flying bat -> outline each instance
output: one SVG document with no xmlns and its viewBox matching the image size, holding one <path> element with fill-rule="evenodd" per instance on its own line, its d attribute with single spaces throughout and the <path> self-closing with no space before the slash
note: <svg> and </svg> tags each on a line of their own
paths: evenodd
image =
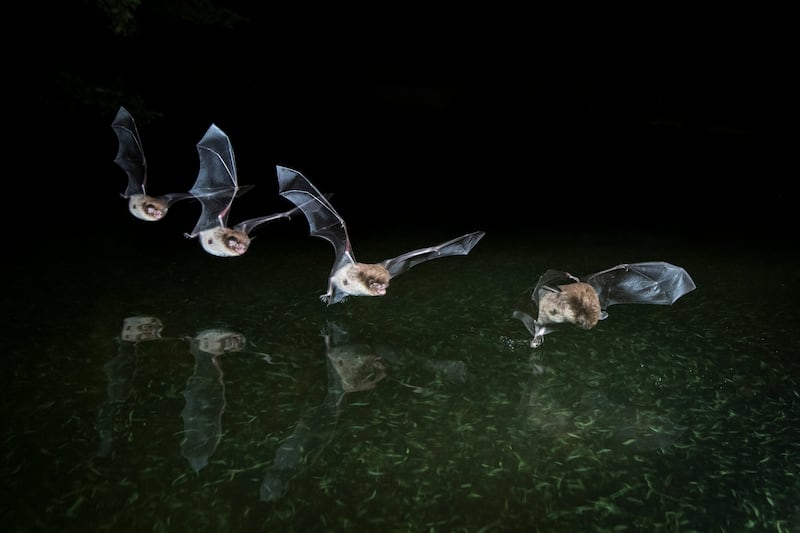
<svg viewBox="0 0 800 533">
<path fill-rule="evenodd" d="M 164 217 L 172 204 L 178 201 L 193 198 L 190 193 L 171 193 L 155 197 L 148 195 L 146 191 L 147 179 L 147 164 L 142 145 L 141 139 L 134 119 L 124 107 L 120 106 L 112 125 L 118 139 L 118 151 L 114 162 L 126 172 L 128 180 L 127 189 L 120 195 L 128 200 L 128 206 L 130 213 L 141 220 L 150 221 L 157 221 Z"/>
<path fill-rule="evenodd" d="M 482 231 L 473 232 L 434 246 L 417 249 L 378 263 L 361 263 L 356 260 L 352 249 L 345 222 L 330 203 L 308 179 L 300 173 L 287 167 L 277 166 L 279 194 L 294 203 L 305 215 L 308 221 L 311 235 L 328 240 L 334 246 L 335 258 L 330 272 L 327 292 L 319 296 L 328 305 L 338 303 L 351 296 L 381 296 L 385 295 L 391 279 L 405 272 L 416 265 L 437 258 L 458 255 L 467 255 L 486 233 Z"/>
<path fill-rule="evenodd" d="M 251 185 L 239 186 L 234 153 L 229 137 L 216 125 L 212 124 L 197 145 L 200 167 L 198 175 L 190 193 L 199 200 L 202 206 L 202 212 L 192 232 L 184 234 L 189 238 L 198 237 L 204 250 L 210 254 L 222 257 L 231 257 L 243 255 L 249 247 L 252 240 L 249 235 L 258 225 L 281 218 L 289 218 L 300 210 L 296 207 L 283 212 L 246 220 L 228 228 L 227 222 L 234 199 L 250 189 Z"/>
<path fill-rule="evenodd" d="M 563 324 L 571 324 L 589 330 L 609 315 L 606 310 L 610 305 L 625 304 L 644 304 L 671 305 L 681 297 L 697 287 L 691 277 L 683 268 L 664 262 L 641 262 L 620 265 L 580 278 L 563 271 L 548 270 L 540 277 L 535 288 L 526 295 L 526 306 L 535 308 L 532 314 L 522 310 L 515 310 L 511 316 L 522 321 L 532 335 L 531 346 L 538 347 L 544 342 L 544 336 Z"/>
</svg>

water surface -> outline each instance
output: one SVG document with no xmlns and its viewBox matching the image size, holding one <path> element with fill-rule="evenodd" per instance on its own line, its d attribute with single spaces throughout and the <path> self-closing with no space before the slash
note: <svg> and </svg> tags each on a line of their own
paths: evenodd
<svg viewBox="0 0 800 533">
<path fill-rule="evenodd" d="M 6 292 L 11 302 L 4 380 L 5 442 L 2 469 L 5 491 L 2 521 L 18 531 L 125 531 L 332 531 L 349 529 L 391 531 L 639 531 L 795 531 L 800 521 L 800 406 L 796 256 L 786 249 L 742 250 L 734 246 L 648 238 L 556 245 L 518 236 L 488 235 L 468 257 L 448 258 L 420 265 L 393 281 L 386 298 L 357 298 L 328 308 L 319 301 L 333 255 L 330 245 L 318 239 L 272 239 L 266 231 L 244 257 L 231 260 L 208 256 L 193 242 L 165 239 L 147 246 L 152 230 L 134 226 L 124 238 L 93 253 L 73 254 L 64 243 L 50 243 L 21 263 Z M 616 306 L 593 331 L 564 330 L 549 335 L 540 349 L 530 349 L 527 330 L 510 315 L 518 298 L 549 267 L 584 275 L 622 262 L 664 260 L 686 267 L 698 286 L 672 306 Z M 361 260 L 374 261 L 455 236 L 442 231 L 385 241 L 364 238 L 356 250 Z M 138 323 L 143 334 L 137 341 L 122 327 Z"/>
</svg>

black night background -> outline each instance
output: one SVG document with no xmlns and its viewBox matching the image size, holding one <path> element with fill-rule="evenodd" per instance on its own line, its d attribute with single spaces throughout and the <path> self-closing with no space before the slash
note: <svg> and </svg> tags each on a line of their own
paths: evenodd
<svg viewBox="0 0 800 533">
<path fill-rule="evenodd" d="M 791 225 L 789 187 L 795 172 L 798 114 L 796 70 L 786 43 L 734 41 L 704 44 L 525 39 L 500 33 L 466 33 L 445 38 L 423 33 L 380 37 L 378 33 L 314 40 L 300 32 L 277 28 L 270 17 L 242 4 L 228 10 L 210 2 L 164 3 L 65 2 L 54 6 L 33 1 L 24 8 L 32 30 L 9 43 L 4 78 L 7 128 L 28 162 L 14 183 L 26 199 L 34 189 L 39 221 L 75 214 L 85 225 L 129 226 L 120 193 L 126 179 L 112 161 L 117 146 L 110 124 L 119 105 L 125 105 L 138 122 L 150 168 L 149 193 L 187 191 L 195 178 L 198 164 L 195 145 L 212 122 L 231 137 L 242 183 L 258 184 L 257 192 L 237 206 L 237 215 L 252 216 L 287 205 L 276 195 L 275 164 L 299 169 L 323 190 L 331 192 L 351 231 L 390 231 L 448 225 L 465 230 L 484 229 L 498 236 L 512 231 L 536 240 L 559 234 L 614 240 L 617 232 L 640 230 L 667 233 L 688 241 L 734 238 L 746 246 L 777 238 Z"/>
</svg>

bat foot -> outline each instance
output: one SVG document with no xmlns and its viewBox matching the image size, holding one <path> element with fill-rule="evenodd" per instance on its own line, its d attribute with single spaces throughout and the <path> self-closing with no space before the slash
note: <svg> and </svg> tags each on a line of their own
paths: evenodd
<svg viewBox="0 0 800 533">
<path fill-rule="evenodd" d="M 544 340 L 544 336 L 542 335 L 536 335 L 530 342 L 530 347 L 533 348 L 537 348 L 541 346 L 543 344 Z"/>
</svg>

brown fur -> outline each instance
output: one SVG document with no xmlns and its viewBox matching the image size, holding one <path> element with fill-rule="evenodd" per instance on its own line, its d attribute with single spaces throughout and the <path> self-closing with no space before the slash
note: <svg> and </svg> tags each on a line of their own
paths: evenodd
<svg viewBox="0 0 800 533">
<path fill-rule="evenodd" d="M 209 230 L 205 230 L 200 233 L 200 241 L 202 246 L 207 252 L 220 257 L 229 257 L 243 255 L 248 249 L 251 239 L 244 232 L 235 230 L 230 228 L 214 228 Z"/>
<path fill-rule="evenodd" d="M 331 281 L 336 285 L 338 289 L 352 296 L 384 296 L 391 277 L 387 269 L 379 264 L 356 263 L 352 265 L 348 265 L 339 270 L 333 277 Z"/>
<path fill-rule="evenodd" d="M 538 322 L 543 325 L 557 323 L 571 323 L 584 329 L 590 329 L 596 325 L 602 315 L 598 297 L 593 288 L 587 283 L 579 282 L 575 283 L 559 286 L 560 292 L 542 291 L 539 300 Z"/>
<path fill-rule="evenodd" d="M 341 380 L 342 388 L 344 392 L 364 391 L 375 388 L 378 382 L 387 377 L 387 372 L 382 360 L 379 356 L 373 355 L 356 355 L 352 354 L 338 355 L 329 354 L 328 357 Z"/>
<path fill-rule="evenodd" d="M 360 282 L 370 289 L 370 292 L 374 292 L 376 286 L 388 287 L 390 279 L 390 274 L 386 268 L 377 264 L 367 264 L 359 263 L 357 266 L 357 273 L 356 275 Z"/>
</svg>

